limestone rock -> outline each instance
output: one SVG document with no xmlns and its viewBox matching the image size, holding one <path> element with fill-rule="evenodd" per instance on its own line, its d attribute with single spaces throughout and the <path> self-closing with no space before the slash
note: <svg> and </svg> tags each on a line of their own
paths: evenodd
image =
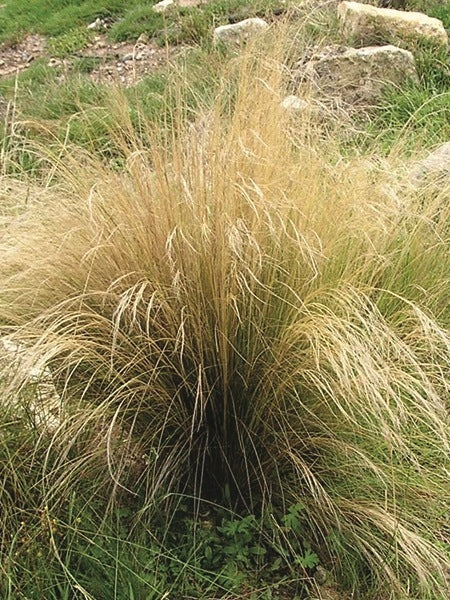
<svg viewBox="0 0 450 600">
<path fill-rule="evenodd" d="M 41 362 L 35 360 L 33 353 L 24 345 L 4 337 L 0 337 L 0 371 L 1 379 L 6 381 L 11 378 L 19 378 L 23 384 L 27 384 L 32 398 L 27 407 L 35 423 L 39 428 L 54 431 L 61 423 L 60 418 L 62 409 L 60 396 L 57 391 L 49 368 Z M 14 400 L 12 404 L 18 404 Z"/>
<path fill-rule="evenodd" d="M 450 141 L 439 146 L 424 159 L 415 165 L 411 172 L 410 179 L 416 187 L 423 184 L 428 185 L 440 185 L 445 182 L 450 185 Z"/>
<path fill-rule="evenodd" d="M 174 0 L 161 0 L 161 1 L 154 5 L 153 7 L 153 11 L 159 13 L 163 13 L 167 11 L 167 10 L 176 6 Z"/>
<path fill-rule="evenodd" d="M 196 7 L 201 6 L 208 3 L 207 2 L 210 0 L 176 0 L 176 4 L 180 7 Z"/>
<path fill-rule="evenodd" d="M 55 58 L 50 58 L 47 64 L 48 67 L 56 68 L 59 67 L 64 66 L 64 63 L 65 64 L 63 60 Z"/>
<path fill-rule="evenodd" d="M 214 42 L 221 42 L 227 45 L 237 46 L 246 41 L 251 37 L 261 32 L 269 27 L 268 23 L 264 20 L 256 17 L 257 18 L 249 18 L 239 22 L 227 25 L 217 27 L 214 31 Z"/>
<path fill-rule="evenodd" d="M 418 77 L 414 58 L 411 52 L 396 47 L 391 45 L 367 47 L 358 49 L 332 46 L 324 48 L 322 52 L 305 65 L 302 76 L 302 82 L 310 87 L 313 93 L 330 98 L 338 98 L 344 105 L 372 105 L 377 103 L 386 87 L 391 86 L 400 86 L 409 80 L 418 81 Z"/>
<path fill-rule="evenodd" d="M 106 24 L 105 20 L 99 17 L 92 22 L 88 25 L 87 24 L 87 29 L 90 30 L 99 30 L 104 29 L 106 28 Z"/>
<path fill-rule="evenodd" d="M 288 95 L 282 100 L 281 104 L 282 108 L 292 112 L 300 112 L 304 111 L 310 107 L 309 103 L 298 96 L 294 95 Z"/>
<path fill-rule="evenodd" d="M 388 8 L 380 8 L 367 4 L 351 1 L 342 1 L 337 8 L 343 34 L 354 42 L 367 45 L 378 43 L 397 43 L 401 41 L 404 45 L 414 45 L 417 41 L 427 40 L 439 44 L 448 45 L 448 36 L 442 22 L 438 19 L 430 17 L 422 13 L 401 11 Z"/>
<path fill-rule="evenodd" d="M 136 45 L 145 45 L 149 44 L 150 40 L 147 34 L 145 33 L 141 33 L 136 41 Z"/>
<path fill-rule="evenodd" d="M 163 13 L 170 9 L 177 7 L 183 8 L 186 7 L 197 7 L 205 4 L 208 0 L 162 0 L 153 6 L 153 10 L 158 13 Z"/>
</svg>

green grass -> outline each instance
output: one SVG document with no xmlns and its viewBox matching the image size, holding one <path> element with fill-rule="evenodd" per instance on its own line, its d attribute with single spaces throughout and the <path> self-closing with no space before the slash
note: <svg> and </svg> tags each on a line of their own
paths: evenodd
<svg viewBox="0 0 450 600">
<path fill-rule="evenodd" d="M 63 34 L 57 37 L 51 38 L 47 41 L 46 50 L 51 57 L 65 58 L 77 53 L 84 49 L 89 43 L 93 39 L 94 35 L 92 31 L 88 30 L 85 26 L 80 26 L 82 27 L 74 28 Z"/>
<path fill-rule="evenodd" d="M 163 14 L 155 13 L 148 4 L 141 3 L 127 13 L 123 19 L 114 24 L 110 32 L 110 37 L 115 41 L 132 40 L 137 39 L 140 34 L 144 33 L 151 38 L 155 38 L 160 44 L 193 43 L 210 43 L 214 27 L 257 15 L 271 19 L 274 10 L 283 6 L 279 0 L 258 0 L 250 4 L 244 0 L 213 0 L 201 7 L 174 9 Z"/>
<path fill-rule="evenodd" d="M 250 9 L 243 0 L 211 2 L 205 8 L 175 10 L 164 16 L 153 12 L 149 4 L 128 5 L 124 18 L 115 23 L 109 34 L 116 40 L 135 39 L 143 32 L 163 43 L 178 42 L 201 43 L 205 49 L 192 51 L 187 57 L 179 78 L 172 76 L 173 70 L 171 66 L 147 78 L 134 89 L 128 90 L 135 126 L 140 113 L 163 126 L 170 126 L 170 111 L 166 110 L 167 105 L 172 106 L 176 95 L 173 91 L 182 78 L 187 109 L 211 102 L 218 84 L 213 72 L 221 67 L 228 57 L 221 57 L 208 46 L 213 26 L 227 21 L 231 17 L 237 19 L 256 14 L 267 16 L 279 5 L 276 1 L 253 3 Z M 18 93 L 16 93 L 16 80 L 12 78 L 0 81 L 0 93 L 17 104 L 16 119 L 40 121 L 41 125 L 20 128 L 21 137 L 27 129 L 31 140 L 41 140 L 45 130 L 58 140 L 67 139 L 100 152 L 105 158 L 116 160 L 118 151 L 108 132 L 110 121 L 104 106 L 104 89 L 79 77 L 95 68 L 95 61 L 88 59 L 75 59 L 72 73 L 66 76 L 62 84 L 58 80 L 64 69 L 47 67 L 45 60 L 39 60 L 18 77 Z M 405 147 L 413 148 L 424 144 L 430 146 L 448 139 L 449 108 L 448 91 L 450 84 L 448 54 L 443 50 L 423 47 L 417 48 L 416 55 L 421 83 L 401 90 L 391 90 L 386 96 L 379 110 L 373 112 L 369 125 L 363 124 L 364 131 L 357 137 L 366 148 L 375 138 L 385 152 L 389 152 L 399 140 L 406 140 Z M 324 11 L 307 18 L 292 42 L 291 52 L 293 61 L 313 43 L 323 43 L 323 31 L 327 30 L 330 41 L 339 42 L 336 25 L 329 12 Z M 65 33 L 49 40 L 49 48 L 54 55 L 65 57 L 84 46 L 91 37 L 83 25 L 75 27 L 71 27 Z M 20 168 L 33 169 L 34 162 L 27 149 L 23 157 L 17 156 Z M 109 11 L 118 10 L 117 5 L 110 4 Z M 59 12 L 52 17 L 57 20 Z"/>
<path fill-rule="evenodd" d="M 121 164 L 122 151 L 114 140 L 114 124 L 108 106 L 109 93 L 106 86 L 95 84 L 86 77 L 86 73 L 96 65 L 90 59 L 78 59 L 74 64 L 72 73 L 61 82 L 57 79 L 63 71 L 63 67 L 48 67 L 45 60 L 37 61 L 28 69 L 20 74 L 17 80 L 7 79 L 0 82 L 0 91 L 16 105 L 14 135 L 5 138 L 10 148 L 8 155 L 10 168 L 15 171 L 40 169 L 43 163 L 30 151 L 30 147 L 44 143 L 51 147 L 67 141 L 94 152 L 108 161 Z M 174 107 L 183 96 L 184 113 L 192 116 L 198 107 L 212 104 L 219 85 L 218 73 L 225 68 L 226 57 L 222 52 L 193 49 L 171 65 L 156 72 L 124 92 L 129 101 L 129 116 L 137 131 L 142 118 L 165 130 L 171 126 Z M 5 133 L 8 125 L 4 124 Z"/>
<path fill-rule="evenodd" d="M 401 140 L 413 151 L 420 146 L 431 147 L 449 140 L 450 130 L 450 93 L 433 94 L 414 86 L 401 92 L 392 92 L 385 97 L 385 105 L 369 127 L 369 132 L 375 135 L 388 152 Z"/>
<path fill-rule="evenodd" d="M 29 32 L 39 33 L 48 36 L 70 35 L 70 32 L 78 27 L 84 27 L 98 17 L 111 17 L 119 21 L 113 26 L 112 35 L 114 39 L 136 39 L 140 33 L 146 32 L 152 35 L 160 35 L 160 29 L 167 29 L 171 39 L 186 41 L 205 39 L 205 31 L 213 25 L 223 24 L 230 17 L 234 20 L 256 15 L 270 16 L 273 9 L 282 6 L 278 0 L 258 0 L 250 5 L 244 0 L 214 0 L 202 9 L 186 9 L 171 11 L 167 16 L 157 15 L 150 9 L 156 0 L 146 4 L 140 0 L 63 0 L 35 0 L 26 4 L 13 0 L 5 0 L 0 11 L 0 41 L 13 42 Z M 409 2 L 409 9 L 422 10 L 429 15 L 442 19 L 446 27 L 450 27 L 450 18 L 448 6 L 439 2 Z"/>
<path fill-rule="evenodd" d="M 450 35 L 450 6 L 447 4 L 440 4 L 433 7 L 427 11 L 428 15 L 439 19 L 443 22 L 444 26 Z"/>
<path fill-rule="evenodd" d="M 419 78 L 419 83 L 409 83 L 400 89 L 392 88 L 387 90 L 379 107 L 371 112 L 369 122 L 363 122 L 363 132 L 359 137 L 366 140 L 364 144 L 372 145 L 375 138 L 382 152 L 389 152 L 401 143 L 406 153 L 410 153 L 423 146 L 430 147 L 449 141 L 450 133 L 450 53 L 445 49 L 439 50 L 422 45 L 414 51 Z"/>
<path fill-rule="evenodd" d="M 98 17 L 110 16 L 116 18 L 123 16 L 129 9 L 138 4 L 138 0 L 63 0 L 35 0 L 29 3 L 18 2 L 14 0 L 5 0 L 4 5 L 0 10 L 0 41 L 10 42 L 21 38 L 26 33 L 32 32 L 48 36 L 58 36 L 66 34 L 74 28 L 80 26 L 85 26 Z"/>
<path fill-rule="evenodd" d="M 50 45 L 57 48 L 64 47 L 68 52 L 73 46 L 74 40 L 79 42 L 87 25 L 98 17 L 110 17 L 116 21 L 109 34 L 114 41 L 135 40 L 143 32 L 162 41 L 182 43 L 196 42 L 207 39 L 212 27 L 228 22 L 229 17 L 235 20 L 257 15 L 270 17 L 274 8 L 282 6 L 278 0 L 258 0 L 250 5 L 244 0 L 214 0 L 201 8 L 174 9 L 163 15 L 155 13 L 151 7 L 157 1 L 145 2 L 138 0 L 67 0 L 63 3 L 59 0 L 35 0 L 28 5 L 12 0 L 6 0 L 4 7 L 0 9 L 0 42 L 12 43 L 30 32 L 58 38 Z"/>
<path fill-rule="evenodd" d="M 18 143 L 8 136 L 10 146 L 16 145 L 16 152 L 10 152 L 9 165 L 15 170 L 36 170 L 36 162 L 28 150 L 23 148 L 22 137 L 27 137 L 32 145 L 35 141 L 48 142 L 67 140 L 98 152 L 108 160 L 116 161 L 120 152 L 109 134 L 111 122 L 104 101 L 104 87 L 93 83 L 83 76 L 95 67 L 95 61 L 88 58 L 76 58 L 69 74 L 63 66 L 49 67 L 44 57 L 38 60 L 15 78 L 11 77 L 0 81 L 0 93 L 15 104 L 17 120 L 27 123 L 14 129 L 21 139 Z M 217 85 L 217 69 L 221 69 L 226 59 L 225 54 L 206 45 L 205 50 L 195 49 L 178 61 L 174 69 L 172 65 L 151 75 L 128 92 L 133 121 L 136 126 L 141 115 L 163 127 L 170 126 L 170 113 L 181 87 L 185 98 L 186 110 L 190 111 L 200 104 L 212 101 Z M 134 40 L 143 32 L 163 43 L 204 42 L 211 39 L 213 25 L 225 22 L 233 15 L 237 19 L 256 14 L 267 15 L 280 4 L 275 1 L 268 2 L 261 0 L 249 8 L 243 0 L 213 2 L 203 9 L 185 9 L 172 11 L 168 17 L 153 13 L 151 4 L 127 5 L 127 14 L 113 26 L 110 35 L 114 40 Z M 53 56 L 65 58 L 82 49 L 93 36 L 83 25 L 74 26 L 76 19 L 67 17 L 72 25 L 48 40 L 47 51 Z M 48 27 L 48 10 L 42 17 L 42 31 Z M 60 13 L 56 11 L 51 18 L 56 21 L 66 14 L 65 9 Z M 85 11 L 90 4 L 67 6 Z M 118 3 L 109 5 L 109 15 L 118 7 Z M 18 17 L 15 22 L 17 26 L 22 22 Z M 43 7 L 38 4 L 36 10 Z"/>
<path fill-rule="evenodd" d="M 449 33 L 450 31 L 450 7 L 447 2 L 440 0 L 409 0 L 407 3 L 408 10 L 416 10 L 424 13 L 431 17 L 437 18 L 441 20 Z"/>
<path fill-rule="evenodd" d="M 170 512 L 143 506 L 142 499 L 124 491 L 111 508 L 107 503 L 112 486 L 99 487 L 102 469 L 106 467 L 102 454 L 106 447 L 97 448 L 97 466 L 90 460 L 90 471 L 80 478 L 67 479 L 55 496 L 49 481 L 56 483 L 62 473 L 98 442 L 98 432 L 93 429 L 76 442 L 63 458 L 52 444 L 51 433 L 36 422 L 32 405 L 36 389 L 29 385 L 18 403 L 8 408 L 3 402 L 0 415 L 2 434 L 0 438 L 1 474 L 0 494 L 2 502 L 0 552 L 3 573 L 0 582 L 0 594 L 5 600 L 49 598 L 55 600 L 81 598 L 104 600 L 131 598 L 158 599 L 171 592 L 184 597 L 207 598 L 214 596 L 238 597 L 243 590 L 258 589 L 257 598 L 270 600 L 273 589 L 284 590 L 292 595 L 305 589 L 304 578 L 319 561 L 303 534 L 304 507 L 299 504 L 289 507 L 285 515 L 277 513 L 273 507 L 267 507 L 263 518 L 257 519 L 251 514 L 245 517 L 214 505 L 205 506 L 201 518 L 194 518 L 192 498 L 179 496 Z"/>
</svg>

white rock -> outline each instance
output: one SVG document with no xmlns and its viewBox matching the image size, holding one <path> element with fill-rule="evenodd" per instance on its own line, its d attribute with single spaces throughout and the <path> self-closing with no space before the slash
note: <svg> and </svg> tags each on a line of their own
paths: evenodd
<svg viewBox="0 0 450 600">
<path fill-rule="evenodd" d="M 445 181 L 450 185 L 450 141 L 439 146 L 424 159 L 417 163 L 412 170 L 410 176 L 410 180 L 415 185 L 428 184 L 432 183 L 441 184 Z"/>
<path fill-rule="evenodd" d="M 171 8 L 176 7 L 197 7 L 205 4 L 208 0 L 162 0 L 153 6 L 153 11 L 162 13 Z"/>
<path fill-rule="evenodd" d="M 338 14 L 341 25 L 341 29 L 345 36 L 355 42 L 362 44 L 387 43 L 395 43 L 401 41 L 405 44 L 414 44 L 418 41 L 427 40 L 444 45 L 448 45 L 448 36 L 443 24 L 439 19 L 433 18 L 419 12 L 408 12 L 385 8 L 378 8 L 374 6 L 351 1 L 342 1 L 338 7 Z"/>
<path fill-rule="evenodd" d="M 61 399 L 55 387 L 50 370 L 44 364 L 35 361 L 34 357 L 30 350 L 25 346 L 3 336 L 0 340 L 0 370 L 2 378 L 6 378 L 18 376 L 24 384 L 29 384 L 33 392 L 33 396 L 27 408 L 33 416 L 35 423 L 38 427 L 53 431 L 61 424 Z"/>
<path fill-rule="evenodd" d="M 161 1 L 154 5 L 153 7 L 153 11 L 159 13 L 163 13 L 169 9 L 175 6 L 175 4 L 174 0 L 161 0 Z"/>
<path fill-rule="evenodd" d="M 149 38 L 147 34 L 145 33 L 141 33 L 136 42 L 137 45 L 147 45 L 149 42 Z"/>
<path fill-rule="evenodd" d="M 256 18 L 249 18 L 236 23 L 217 27 L 214 31 L 214 42 L 221 42 L 227 45 L 238 45 L 246 41 L 251 37 L 263 31 L 269 27 L 268 23 L 263 19 L 255 17 Z"/>
<path fill-rule="evenodd" d="M 294 112 L 300 112 L 304 111 L 310 107 L 310 104 L 306 101 L 295 95 L 290 95 L 285 97 L 281 103 L 282 108 Z"/>
<path fill-rule="evenodd" d="M 62 60 L 55 58 L 51 58 L 48 63 L 48 66 L 54 68 L 61 66 L 65 65 L 64 64 L 63 60 Z"/>
<path fill-rule="evenodd" d="M 176 4 L 181 7 L 197 7 L 208 3 L 208 0 L 176 0 Z"/>
<path fill-rule="evenodd" d="M 327 47 L 304 67 L 303 73 L 299 73 L 305 82 L 312 88 L 311 92 L 333 98 L 339 98 L 344 104 L 355 105 L 372 105 L 379 100 L 385 88 L 390 85 L 400 86 L 409 80 L 418 81 L 418 77 L 414 58 L 411 52 L 390 45 L 386 46 L 376 46 L 357 49 L 341 47 Z"/>
<path fill-rule="evenodd" d="M 87 29 L 90 30 L 97 30 L 105 28 L 105 24 L 104 20 L 100 18 L 96 18 L 95 21 L 94 21 L 87 26 Z"/>
</svg>

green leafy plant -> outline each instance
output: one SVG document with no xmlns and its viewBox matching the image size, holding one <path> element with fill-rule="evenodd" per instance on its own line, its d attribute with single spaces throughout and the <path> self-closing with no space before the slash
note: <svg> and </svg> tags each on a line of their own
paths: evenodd
<svg viewBox="0 0 450 600">
<path fill-rule="evenodd" d="M 49 54 L 54 57 L 65 58 L 74 54 L 84 49 L 93 38 L 93 32 L 89 30 L 84 26 L 81 26 L 73 29 L 62 35 L 48 39 L 46 47 Z"/>
</svg>

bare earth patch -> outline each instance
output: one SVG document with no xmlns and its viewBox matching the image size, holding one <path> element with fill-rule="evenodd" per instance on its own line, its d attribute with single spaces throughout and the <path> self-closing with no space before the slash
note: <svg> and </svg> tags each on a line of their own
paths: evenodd
<svg viewBox="0 0 450 600">
<path fill-rule="evenodd" d="M 26 36 L 20 43 L 13 45 L 0 45 L 0 77 L 10 76 L 25 69 L 37 58 L 45 55 L 45 37 L 35 34 Z"/>
<path fill-rule="evenodd" d="M 81 53 L 85 57 L 98 58 L 99 64 L 90 73 L 91 78 L 97 83 L 118 83 L 127 87 L 138 83 L 141 79 L 162 67 L 174 56 L 175 52 L 173 48 L 159 46 L 154 43 L 140 41 L 133 43 L 126 42 L 109 44 L 103 36 L 98 36 L 94 42 Z"/>
<path fill-rule="evenodd" d="M 11 77 L 26 69 L 38 58 L 47 58 L 49 66 L 57 68 L 63 67 L 66 73 L 71 71 L 75 62 L 81 58 L 92 58 L 97 62 L 88 75 L 97 83 L 112 83 L 127 86 L 132 86 L 148 75 L 165 65 L 175 54 L 175 48 L 161 47 L 150 41 L 140 39 L 135 43 L 126 42 L 116 43 L 110 43 L 105 36 L 99 34 L 85 49 L 66 59 L 52 57 L 46 50 L 46 41 L 43 36 L 35 35 L 29 35 L 21 42 L 13 46 L 0 45 L 0 77 Z"/>
</svg>

